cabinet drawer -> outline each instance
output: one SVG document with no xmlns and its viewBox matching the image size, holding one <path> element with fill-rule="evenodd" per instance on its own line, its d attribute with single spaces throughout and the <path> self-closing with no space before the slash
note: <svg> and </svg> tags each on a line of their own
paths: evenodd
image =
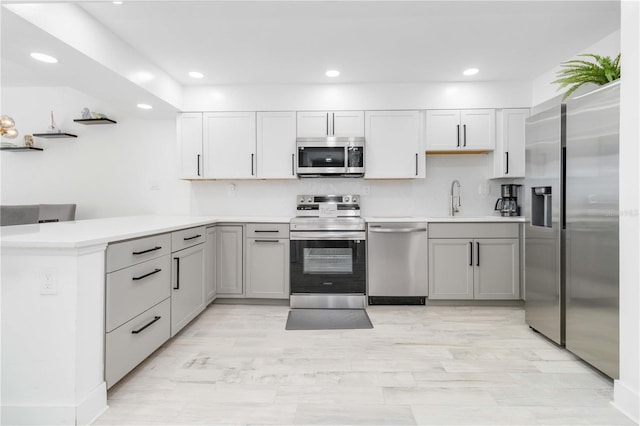
<svg viewBox="0 0 640 426">
<path fill-rule="evenodd" d="M 247 224 L 247 238 L 262 238 L 266 239 L 273 238 L 289 238 L 289 223 L 255 223 L 253 224 Z"/>
<path fill-rule="evenodd" d="M 171 259 L 169 255 L 165 256 L 107 274 L 106 283 L 106 331 L 109 332 L 170 296 L 171 264 Z"/>
<path fill-rule="evenodd" d="M 112 386 L 170 338 L 170 299 L 166 299 L 113 331 L 106 334 L 105 377 L 108 388 Z"/>
<path fill-rule="evenodd" d="M 430 223 L 428 231 L 429 233 L 429 238 L 519 238 L 519 224 L 515 223 Z"/>
<path fill-rule="evenodd" d="M 106 262 L 107 266 L 106 271 L 111 272 L 168 254 L 171 252 L 171 236 L 168 234 L 161 234 L 148 237 L 111 244 L 107 247 L 107 258 Z"/>
<path fill-rule="evenodd" d="M 182 230 L 178 231 L 172 232 L 171 236 L 172 252 L 178 251 L 206 241 L 206 227 L 202 226 Z"/>
</svg>

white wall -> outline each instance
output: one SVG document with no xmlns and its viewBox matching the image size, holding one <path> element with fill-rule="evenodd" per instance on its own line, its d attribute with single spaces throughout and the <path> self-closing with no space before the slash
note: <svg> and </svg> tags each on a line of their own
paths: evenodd
<svg viewBox="0 0 640 426">
<path fill-rule="evenodd" d="M 22 144 L 22 135 L 46 131 L 52 109 L 58 128 L 79 136 L 73 139 L 49 139 L 35 138 L 36 145 L 45 149 L 41 152 L 0 152 L 1 170 L 1 204 L 77 203 L 77 219 L 151 213 L 187 213 L 189 208 L 189 183 L 175 179 L 176 128 L 174 120 L 147 120 L 124 116 L 101 101 L 69 88 L 33 87 L 3 87 L 2 92 L 2 112 L 13 117 L 20 135 L 10 142 Z M 116 125 L 98 125 L 88 126 L 74 123 L 73 119 L 80 118 L 83 106 L 102 113 L 118 121 Z"/>
<path fill-rule="evenodd" d="M 638 285 L 640 278 L 640 228 L 639 223 L 640 199 L 639 195 L 640 181 L 640 173 L 638 169 L 640 162 L 640 150 L 638 146 L 640 139 L 640 124 L 638 120 L 640 116 L 640 3 L 636 1 L 623 1 L 621 11 L 622 78 L 621 89 L 620 168 L 620 320 L 620 378 L 614 382 L 614 404 L 636 422 L 640 422 L 640 291 Z"/>
</svg>

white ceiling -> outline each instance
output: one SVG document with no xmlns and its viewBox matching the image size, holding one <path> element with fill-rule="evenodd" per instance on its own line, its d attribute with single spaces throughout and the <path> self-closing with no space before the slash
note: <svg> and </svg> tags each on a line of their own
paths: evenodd
<svg viewBox="0 0 640 426">
<path fill-rule="evenodd" d="M 616 1 L 304 1 L 127 1 L 118 6 L 109 1 L 75 2 L 113 37 L 131 46 L 141 58 L 162 70 L 181 85 L 187 85 L 361 83 L 398 83 L 471 80 L 480 81 L 531 80 L 616 30 L 620 27 L 620 2 Z M 121 81 L 111 88 L 108 68 L 11 12 L 2 10 L 2 85 L 49 84 L 82 85 L 81 73 L 100 75 L 104 92 L 114 96 L 114 87 L 126 91 Z M 44 67 L 26 56 L 41 45 L 72 59 L 73 71 Z M 468 67 L 478 67 L 481 73 L 466 78 L 460 73 Z M 330 80 L 323 73 L 332 67 L 341 71 L 339 78 Z M 206 77 L 196 81 L 186 75 L 191 70 L 201 71 Z"/>
</svg>

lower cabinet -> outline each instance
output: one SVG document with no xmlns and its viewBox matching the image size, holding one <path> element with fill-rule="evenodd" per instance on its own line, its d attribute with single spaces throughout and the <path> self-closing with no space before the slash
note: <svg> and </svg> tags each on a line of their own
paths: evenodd
<svg viewBox="0 0 640 426">
<path fill-rule="evenodd" d="M 243 225 L 218 225 L 216 233 L 216 276 L 217 296 L 232 295 L 243 295 Z"/>
<path fill-rule="evenodd" d="M 216 296 L 216 266 L 217 234 L 217 230 L 216 226 L 206 227 L 206 236 L 205 249 L 204 253 L 205 257 L 204 261 L 205 267 L 205 281 L 203 290 L 205 306 L 212 302 Z"/>
<path fill-rule="evenodd" d="M 170 333 L 171 302 L 168 298 L 127 322 L 111 332 L 106 333 L 105 350 L 105 378 L 108 389 L 112 386 L 169 339 Z"/>
<path fill-rule="evenodd" d="M 246 297 L 285 299 L 289 299 L 289 253 L 290 249 L 288 224 L 247 224 L 246 276 Z"/>
<path fill-rule="evenodd" d="M 437 299 L 516 300 L 520 298 L 519 263 L 519 224 L 429 224 L 429 299 Z"/>
<path fill-rule="evenodd" d="M 199 314 L 204 308 L 204 303 L 203 290 L 205 279 L 204 254 L 206 246 L 202 243 L 173 253 L 172 256 L 174 262 L 172 282 L 171 305 L 171 337 L 175 336 L 179 331 Z"/>
</svg>

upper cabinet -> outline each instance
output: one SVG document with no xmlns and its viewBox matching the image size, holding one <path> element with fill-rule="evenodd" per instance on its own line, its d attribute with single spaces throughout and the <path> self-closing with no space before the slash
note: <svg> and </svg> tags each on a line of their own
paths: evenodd
<svg viewBox="0 0 640 426">
<path fill-rule="evenodd" d="M 296 118 L 296 112 L 257 112 L 257 177 L 263 179 L 296 179 L 295 168 Z"/>
<path fill-rule="evenodd" d="M 178 116 L 177 126 L 179 168 L 180 178 L 185 179 L 201 179 L 204 177 L 203 170 L 203 113 L 183 113 Z"/>
<path fill-rule="evenodd" d="M 204 177 L 210 179 L 251 179 L 257 177 L 256 170 L 256 112 L 210 112 L 203 114 L 203 135 Z"/>
<path fill-rule="evenodd" d="M 417 111 L 367 111 L 365 119 L 365 137 L 366 141 L 365 158 L 365 178 L 425 178 L 425 169 L 424 150 L 421 134 L 422 127 L 421 113 Z"/>
<path fill-rule="evenodd" d="M 529 108 L 521 108 L 519 109 L 504 109 L 498 110 L 497 117 L 497 133 L 496 148 L 493 154 L 493 167 L 492 178 L 523 178 L 525 175 L 525 128 L 526 120 L 529 115 Z"/>
<path fill-rule="evenodd" d="M 328 136 L 351 137 L 360 137 L 364 136 L 364 111 L 346 111 L 314 112 L 305 111 L 297 113 L 297 137 L 319 137 Z"/>
<path fill-rule="evenodd" d="M 486 151 L 495 149 L 495 109 L 472 109 L 470 110 L 428 110 L 426 118 L 426 151 Z"/>
</svg>

